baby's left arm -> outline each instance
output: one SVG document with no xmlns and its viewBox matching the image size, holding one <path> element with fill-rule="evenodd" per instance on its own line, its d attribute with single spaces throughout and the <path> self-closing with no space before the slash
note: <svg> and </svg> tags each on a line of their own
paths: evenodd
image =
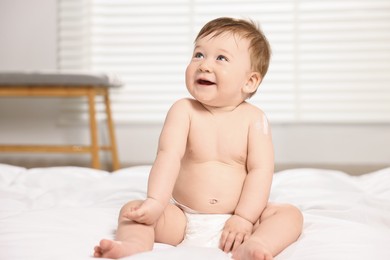
<svg viewBox="0 0 390 260">
<path fill-rule="evenodd" d="M 261 111 L 258 111 L 254 119 L 250 124 L 248 136 L 248 146 L 247 167 L 248 171 L 241 194 L 239 202 L 232 217 L 226 223 L 221 236 L 220 247 L 225 252 L 233 251 L 248 238 L 252 233 L 254 224 L 258 221 L 261 214 L 267 204 L 271 186 L 274 167 L 273 150 L 271 132 L 269 128 L 267 119 Z"/>
<path fill-rule="evenodd" d="M 248 171 L 239 202 L 235 210 L 235 214 L 249 221 L 254 224 L 259 218 L 261 214 L 268 202 L 274 168 L 274 160 L 272 138 L 270 129 L 267 118 L 261 110 L 258 110 L 249 127 L 248 140 L 248 144 L 247 167 Z"/>
</svg>

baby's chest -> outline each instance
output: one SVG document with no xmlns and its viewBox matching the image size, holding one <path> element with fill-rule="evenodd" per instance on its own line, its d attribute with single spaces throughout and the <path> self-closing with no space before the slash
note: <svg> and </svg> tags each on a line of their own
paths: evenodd
<svg viewBox="0 0 390 260">
<path fill-rule="evenodd" d="M 225 160 L 230 159 L 236 161 L 245 161 L 247 152 L 248 130 L 243 124 L 231 124 L 227 123 L 223 124 L 218 124 L 211 122 L 200 122 L 191 124 L 191 126 L 187 142 L 187 152 L 193 157 L 207 159 L 218 158 L 221 160 Z"/>
</svg>

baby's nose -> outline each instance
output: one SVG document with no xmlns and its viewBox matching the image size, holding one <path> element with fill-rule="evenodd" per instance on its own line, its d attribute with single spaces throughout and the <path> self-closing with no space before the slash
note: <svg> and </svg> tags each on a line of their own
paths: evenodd
<svg viewBox="0 0 390 260">
<path fill-rule="evenodd" d="M 210 72 L 212 71 L 211 68 L 210 64 L 209 64 L 206 60 L 202 62 L 199 67 L 199 71 L 204 72 Z"/>
</svg>

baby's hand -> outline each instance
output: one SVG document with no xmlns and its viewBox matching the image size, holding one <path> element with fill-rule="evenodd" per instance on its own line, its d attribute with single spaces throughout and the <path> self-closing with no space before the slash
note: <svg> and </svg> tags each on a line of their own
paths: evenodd
<svg viewBox="0 0 390 260">
<path fill-rule="evenodd" d="M 253 224 L 249 221 L 237 215 L 232 215 L 226 222 L 221 236 L 220 243 L 220 247 L 224 252 L 228 252 L 233 251 L 238 248 L 241 244 L 249 238 L 252 233 L 253 228 Z"/>
<path fill-rule="evenodd" d="M 136 208 L 132 208 L 131 211 L 124 214 L 125 217 L 141 224 L 152 225 L 159 219 L 162 214 L 164 210 L 164 206 L 158 201 L 152 198 L 147 198 L 140 206 Z"/>
</svg>

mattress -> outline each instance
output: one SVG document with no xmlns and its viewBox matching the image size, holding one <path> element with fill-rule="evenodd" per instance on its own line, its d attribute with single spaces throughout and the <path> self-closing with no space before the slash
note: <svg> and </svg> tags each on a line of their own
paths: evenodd
<svg viewBox="0 0 390 260">
<path fill-rule="evenodd" d="M 148 174 L 150 169 L 149 165 L 126 168 L 110 173 L 105 171 L 79 167 L 25 168 L 10 165 L 0 164 L 0 260 L 65 259 L 79 260 L 92 259 L 93 248 L 101 238 L 114 238 L 118 213 L 122 205 L 129 200 L 145 198 Z M 303 232 L 299 239 L 277 256 L 275 260 L 329 260 L 362 259 L 390 260 L 390 167 L 382 170 L 354 177 L 343 172 L 320 169 L 293 169 L 275 173 L 270 201 L 294 204 L 302 210 L 304 217 L 304 225 Z M 215 248 L 177 247 L 156 243 L 152 251 L 123 259 L 229 259 L 228 255 Z"/>
</svg>

